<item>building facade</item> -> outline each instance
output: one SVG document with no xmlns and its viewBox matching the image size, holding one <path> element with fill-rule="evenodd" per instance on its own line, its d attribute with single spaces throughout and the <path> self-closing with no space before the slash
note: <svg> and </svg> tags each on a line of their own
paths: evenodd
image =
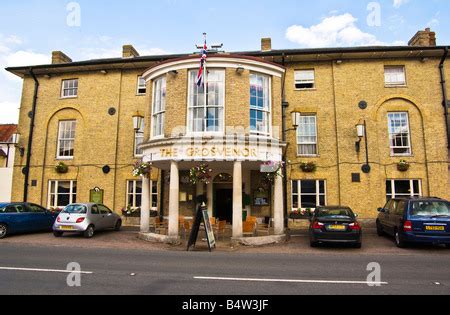
<svg viewBox="0 0 450 315">
<path fill-rule="evenodd" d="M 147 225 L 150 209 L 169 219 L 169 235 L 178 235 L 179 216 L 191 217 L 195 214 L 198 195 L 205 195 L 210 215 L 233 223 L 233 236 L 242 236 L 242 218 L 249 215 L 272 220 L 276 234 L 281 234 L 292 211 L 304 212 L 320 205 L 349 205 L 363 218 L 374 218 L 389 198 L 403 196 L 434 196 L 449 199 L 448 112 L 445 77 L 450 71 L 446 46 L 436 46 L 434 33 L 426 29 L 416 34 L 409 46 L 287 50 L 273 50 L 269 39 L 263 39 L 260 51 L 232 53 L 210 52 L 207 63 L 208 91 L 196 84 L 199 65 L 199 55 L 180 55 L 141 57 L 132 46 L 124 46 L 123 58 L 74 62 L 61 52 L 54 52 L 52 65 L 7 69 L 24 79 L 19 128 L 24 156 L 16 156 L 13 186 L 13 201 L 25 199 L 49 207 L 62 207 L 69 203 L 91 201 L 94 191 L 103 191 L 103 203 L 118 212 L 125 208 L 142 208 L 143 228 Z M 191 185 L 190 169 L 206 164 L 212 175 L 211 183 Z M 268 185 L 260 166 L 284 161 L 283 176 L 276 176 Z M 142 159 L 152 164 L 150 179 L 133 178 L 133 165 Z M 133 119 L 139 111 L 145 120 L 139 131 L 135 132 Z M 67 172 L 58 172 L 55 167 L 61 162 L 68 167 Z M 28 136 L 34 124 L 32 144 Z"/>
<path fill-rule="evenodd" d="M 16 151 L 15 144 L 17 125 L 11 124 L 6 125 L 0 125 L 0 198 L 1 202 L 10 202 L 12 193 L 13 169 Z"/>
</svg>

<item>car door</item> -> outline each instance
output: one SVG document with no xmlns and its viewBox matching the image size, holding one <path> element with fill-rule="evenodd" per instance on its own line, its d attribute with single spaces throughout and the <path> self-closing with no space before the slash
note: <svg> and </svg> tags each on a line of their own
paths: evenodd
<svg viewBox="0 0 450 315">
<path fill-rule="evenodd" d="M 51 214 L 44 208 L 35 204 L 28 204 L 27 207 L 31 210 L 30 213 L 30 217 L 32 221 L 32 229 L 36 231 L 42 231 L 49 230 L 51 229 L 54 222 L 53 223 L 53 218 Z"/>
<path fill-rule="evenodd" d="M 115 224 L 114 219 L 115 221 L 115 217 L 113 215 L 111 210 L 105 206 L 103 205 L 98 205 L 101 215 L 102 225 L 102 229 L 106 229 L 113 228 Z"/>
<path fill-rule="evenodd" d="M 17 232 L 28 232 L 33 231 L 34 226 L 33 217 L 31 214 L 31 210 L 24 204 L 14 204 L 13 206 L 16 210 L 12 217 L 16 224 L 17 230 Z"/>
<path fill-rule="evenodd" d="M 390 201 L 389 201 L 385 210 L 385 216 L 384 231 L 390 235 L 394 235 L 395 227 L 395 211 L 398 203 L 396 200 L 392 200 Z"/>
<path fill-rule="evenodd" d="M 388 232 L 389 220 L 389 209 L 392 202 L 392 200 L 391 200 L 383 207 L 383 211 L 379 213 L 379 220 L 382 225 L 385 232 Z"/>
<path fill-rule="evenodd" d="M 13 205 L 8 205 L 3 212 L 0 217 L 0 221 L 7 224 L 9 229 L 9 232 L 12 233 L 21 232 L 23 228 L 24 230 L 25 225 L 23 222 L 23 218 L 17 210 L 17 208 Z"/>
<path fill-rule="evenodd" d="M 90 224 L 94 224 L 96 230 L 101 230 L 102 228 L 102 218 L 99 207 L 96 204 L 91 206 L 89 219 L 90 223 Z"/>
</svg>

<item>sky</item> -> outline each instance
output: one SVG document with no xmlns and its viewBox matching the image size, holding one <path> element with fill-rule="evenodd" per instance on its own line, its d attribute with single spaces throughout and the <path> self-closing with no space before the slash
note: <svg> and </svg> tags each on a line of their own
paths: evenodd
<svg viewBox="0 0 450 315">
<path fill-rule="evenodd" d="M 23 0 L 19 1 L 0 1 L 0 123 L 17 123 L 22 84 L 20 79 L 3 70 L 8 66 L 20 66 L 51 63 L 51 51 L 62 50 L 75 61 L 101 58 L 120 57 L 122 44 L 133 44 L 142 55 L 189 53 L 196 51 L 195 44 L 202 43 L 202 33 L 207 31 L 209 43 L 223 43 L 226 51 L 259 50 L 261 37 L 271 37 L 273 49 L 365 46 L 370 45 L 406 45 L 408 41 L 418 30 L 430 27 L 437 33 L 438 45 L 450 45 L 450 20 L 444 18 L 450 10 L 450 0 L 381 0 L 377 1 L 353 0 L 226 0 L 195 1 L 191 0 L 130 0 L 126 1 L 94 0 L 67 1 L 61 0 Z"/>
</svg>

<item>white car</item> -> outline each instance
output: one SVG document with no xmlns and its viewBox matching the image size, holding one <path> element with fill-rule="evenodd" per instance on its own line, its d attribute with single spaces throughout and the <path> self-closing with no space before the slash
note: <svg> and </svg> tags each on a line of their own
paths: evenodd
<svg viewBox="0 0 450 315">
<path fill-rule="evenodd" d="M 122 226 L 122 221 L 121 217 L 102 204 L 84 203 L 78 203 L 76 204 L 72 204 L 66 207 L 58 216 L 53 226 L 53 232 L 55 237 L 61 237 L 65 233 L 78 233 L 82 234 L 87 238 L 92 238 L 96 231 L 100 231 L 104 230 L 113 229 L 119 232 Z"/>
</svg>

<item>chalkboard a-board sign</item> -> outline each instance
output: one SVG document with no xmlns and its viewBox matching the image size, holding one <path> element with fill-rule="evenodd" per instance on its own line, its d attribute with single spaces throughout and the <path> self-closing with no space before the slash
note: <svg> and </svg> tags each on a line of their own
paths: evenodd
<svg viewBox="0 0 450 315">
<path fill-rule="evenodd" d="M 208 246 L 210 252 L 216 247 L 216 243 L 214 233 L 211 225 L 209 216 L 207 208 L 204 206 L 200 206 L 198 209 L 192 230 L 188 244 L 187 251 L 189 251 L 191 247 L 195 247 L 199 232 L 202 221 L 204 225 Z"/>
</svg>

